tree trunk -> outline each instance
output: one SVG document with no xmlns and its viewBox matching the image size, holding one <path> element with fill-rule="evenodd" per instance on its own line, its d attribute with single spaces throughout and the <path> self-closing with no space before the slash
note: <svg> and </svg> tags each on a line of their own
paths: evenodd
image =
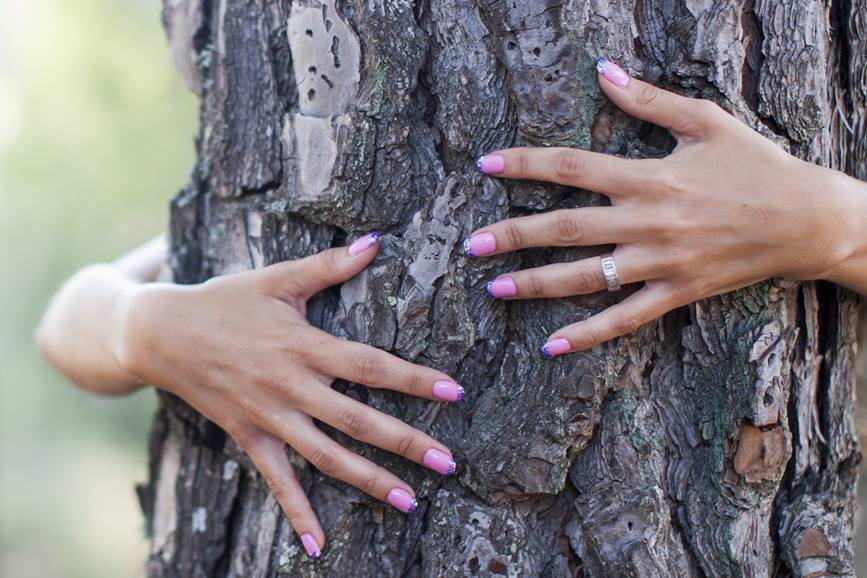
<svg viewBox="0 0 867 578">
<path fill-rule="evenodd" d="M 407 516 L 292 458 L 330 540 L 321 560 L 310 562 L 250 460 L 221 431 L 177 399 L 163 395 L 151 442 L 151 480 L 139 490 L 153 544 L 147 573 L 157 577 L 388 576 L 808 576 L 853 574 L 855 488 L 861 458 L 852 414 L 858 296 L 830 284 L 774 280 L 696 303 L 595 350 L 551 360 L 540 357 L 539 346 L 550 332 L 622 299 L 619 295 L 508 303 L 487 299 L 483 283 L 500 272 L 596 254 L 600 248 L 537 250 L 473 261 L 462 255 L 461 240 L 471 230 L 507 217 L 558 208 L 606 204 L 604 196 L 564 187 L 493 179 L 478 174 L 473 163 L 479 153 L 508 146 L 571 146 L 633 157 L 663 157 L 675 144 L 668 133 L 617 111 L 597 89 L 594 57 L 607 55 L 636 75 L 685 95 L 711 99 L 794 154 L 867 180 L 867 0 L 622 0 L 481 2 L 477 0 L 165 0 L 165 23 L 184 78 L 201 97 L 198 159 L 190 182 L 172 203 L 172 265 L 177 282 L 185 283 L 307 255 L 375 229 L 383 231 L 381 254 L 364 274 L 311 302 L 311 321 L 341 337 L 365 342 L 454 375 L 468 390 L 463 403 L 447 405 L 340 382 L 335 388 L 428 432 L 454 450 L 461 469 L 449 479 L 330 430 L 335 438 L 395 472 L 417 489 L 419 510 Z"/>
</svg>

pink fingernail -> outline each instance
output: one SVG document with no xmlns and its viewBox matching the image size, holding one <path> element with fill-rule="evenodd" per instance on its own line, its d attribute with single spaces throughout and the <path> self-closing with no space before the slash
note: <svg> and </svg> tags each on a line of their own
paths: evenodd
<svg viewBox="0 0 867 578">
<path fill-rule="evenodd" d="M 458 384 L 454 382 L 443 380 L 439 380 L 434 383 L 432 390 L 432 395 L 436 398 L 441 400 L 453 402 L 463 400 L 466 391 Z"/>
<path fill-rule="evenodd" d="M 425 453 L 423 457 L 423 464 L 429 468 L 443 475 L 449 475 L 455 472 L 456 468 L 456 463 L 451 455 L 431 447 Z"/>
<path fill-rule="evenodd" d="M 620 67 L 620 66 L 606 58 L 598 58 L 596 61 L 596 66 L 598 73 L 610 82 L 619 88 L 625 88 L 629 82 L 630 78 L 626 71 Z"/>
<path fill-rule="evenodd" d="M 478 158 L 476 163 L 478 170 L 487 175 L 503 173 L 504 168 L 504 156 L 497 154 L 493 154 L 491 155 L 484 155 Z"/>
<path fill-rule="evenodd" d="M 569 352 L 571 349 L 571 345 L 567 339 L 563 338 L 555 338 L 557 339 L 552 339 L 543 345 L 541 349 L 543 354 L 548 357 L 554 357 Z"/>
<path fill-rule="evenodd" d="M 313 559 L 318 559 L 321 553 L 319 546 L 315 538 L 309 533 L 305 533 L 300 536 L 303 545 L 309 557 Z"/>
<path fill-rule="evenodd" d="M 497 298 L 513 297 L 513 296 L 517 295 L 517 289 L 513 279 L 508 276 L 502 276 L 488 282 L 486 286 L 487 293 L 492 297 Z"/>
<path fill-rule="evenodd" d="M 380 234 L 377 230 L 356 240 L 349 246 L 348 251 L 351 256 L 357 256 L 376 244 L 377 244 Z"/>
<path fill-rule="evenodd" d="M 493 234 L 488 232 L 484 232 L 465 238 L 463 246 L 467 255 L 471 257 L 477 257 L 487 255 L 496 251 L 496 240 Z"/>
<path fill-rule="evenodd" d="M 387 501 L 397 509 L 405 513 L 412 513 L 417 507 L 417 501 L 413 495 L 401 488 L 394 488 L 387 494 Z"/>
</svg>

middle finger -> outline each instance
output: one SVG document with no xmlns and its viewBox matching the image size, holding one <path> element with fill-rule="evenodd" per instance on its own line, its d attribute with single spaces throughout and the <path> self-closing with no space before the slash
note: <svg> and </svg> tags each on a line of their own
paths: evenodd
<svg viewBox="0 0 867 578">
<path fill-rule="evenodd" d="M 429 436 L 398 419 L 376 410 L 365 404 L 352 399 L 326 386 L 316 385 L 319 389 L 302 410 L 312 417 L 329 425 L 362 442 L 371 444 L 425 466 L 443 475 L 448 475 L 455 471 L 456 465 L 449 449 Z"/>
<path fill-rule="evenodd" d="M 472 257 L 488 256 L 526 248 L 553 246 L 588 246 L 631 242 L 636 240 L 641 230 L 641 223 L 636 221 L 632 212 L 622 207 L 589 207 L 577 209 L 567 209 L 504 220 L 478 230 L 469 236 L 464 243 L 465 252 Z"/>
</svg>

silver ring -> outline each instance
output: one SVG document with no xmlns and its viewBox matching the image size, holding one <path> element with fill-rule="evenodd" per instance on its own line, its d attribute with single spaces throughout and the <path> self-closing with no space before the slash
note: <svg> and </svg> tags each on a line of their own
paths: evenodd
<svg viewBox="0 0 867 578">
<path fill-rule="evenodd" d="M 616 264 L 614 260 L 613 255 L 609 254 L 601 258 L 602 269 L 608 291 L 617 291 L 621 288 L 617 272 Z"/>
</svg>

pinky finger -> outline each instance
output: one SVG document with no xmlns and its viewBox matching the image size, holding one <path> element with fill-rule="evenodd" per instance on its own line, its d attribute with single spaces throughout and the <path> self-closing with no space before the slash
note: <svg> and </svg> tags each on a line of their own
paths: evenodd
<svg viewBox="0 0 867 578">
<path fill-rule="evenodd" d="M 543 354 L 550 357 L 588 349 L 617 337 L 635 332 L 643 325 L 659 317 L 674 308 L 671 292 L 664 284 L 646 284 L 645 286 L 622 301 L 583 321 L 565 327 L 554 333 L 542 347 Z"/>
<path fill-rule="evenodd" d="M 293 528 L 298 535 L 308 556 L 312 559 L 318 559 L 325 544 L 325 534 L 285 452 L 285 442 L 269 434 L 263 432 L 244 448 L 264 478 Z"/>
</svg>

